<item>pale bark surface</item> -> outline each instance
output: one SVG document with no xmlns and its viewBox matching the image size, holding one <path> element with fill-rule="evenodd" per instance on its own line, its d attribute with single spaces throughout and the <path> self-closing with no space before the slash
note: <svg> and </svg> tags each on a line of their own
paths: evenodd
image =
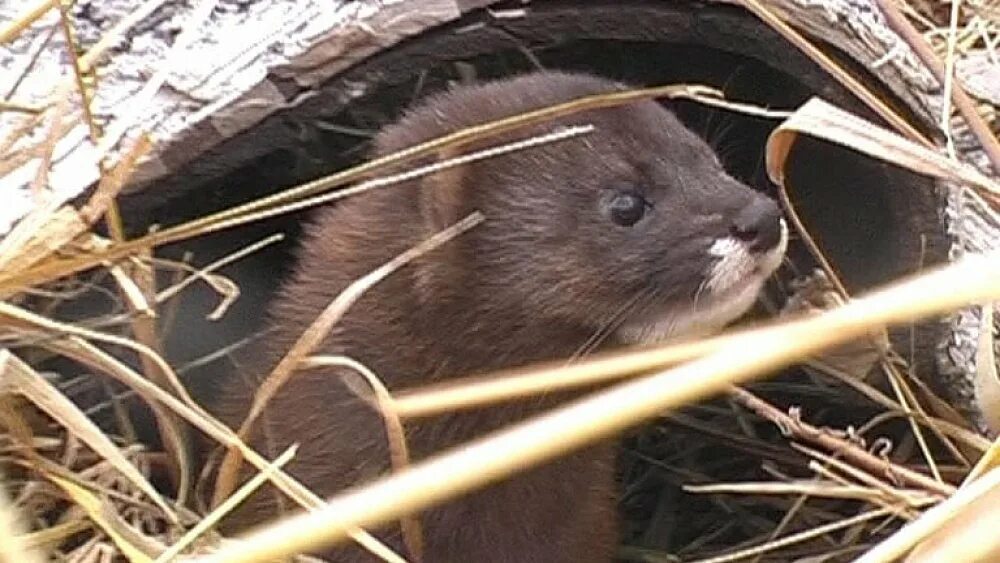
<svg viewBox="0 0 1000 563">
<path fill-rule="evenodd" d="M 186 164 L 226 139 L 257 124 L 272 113 L 308 99 L 312 88 L 366 57 L 439 24 L 455 20 L 466 12 L 495 3 L 488 0 L 326 0 L 153 0 L 160 6 L 137 24 L 102 58 L 93 109 L 96 120 L 110 139 L 124 133 L 125 143 L 111 147 L 112 160 L 139 130 L 151 131 L 156 144 L 149 159 L 140 165 L 132 187 L 184 170 Z M 838 49 L 875 75 L 927 126 L 938 128 L 942 89 L 912 51 L 887 25 L 871 0 L 776 0 L 773 4 L 800 30 Z M 0 100 L 39 107 L 51 100 L 57 86 L 73 77 L 56 12 L 51 13 L 10 43 L 0 47 Z M 971 251 L 1000 246 L 1000 219 L 974 194 L 957 186 L 942 185 L 948 196 L 940 212 L 954 258 Z M 77 121 L 56 149 L 48 183 L 58 200 L 71 199 L 97 178 L 100 152 L 88 140 L 87 128 L 82 121 L 77 97 L 67 116 Z M 969 309 L 949 318 L 950 336 L 940 345 L 939 368 L 959 393 L 973 399 L 981 312 Z M 86 49 L 124 17 L 148 4 L 141 0 L 79 0 L 73 10 L 78 42 Z M 983 52 L 961 60 L 956 70 L 974 97 L 1000 105 L 1000 65 Z M 3 177 L 0 234 L 33 207 L 29 186 L 37 170 L 37 160 Z M 961 156 L 988 172 L 985 156 L 967 130 L 959 125 L 953 133 Z M 0 0 L 0 29 L 36 2 Z M 0 112 L 0 142 L 30 117 L 23 113 Z M 22 145 L 44 138 L 49 126 L 31 128 L 19 141 Z M 362 97 L 367 85 L 360 82 L 349 96 Z M 163 83 L 149 93 L 143 89 L 155 79 Z M 497 17 L 519 17 L 517 9 L 509 9 Z"/>
<path fill-rule="evenodd" d="M 205 0 L 188 2 L 169 0 L 130 30 L 102 60 L 93 107 L 94 117 L 107 135 L 115 135 L 127 127 L 126 141 L 140 131 L 149 131 L 157 143 L 150 158 L 140 166 L 133 183 L 139 185 L 157 177 L 183 169 L 183 165 L 226 138 L 254 125 L 270 114 L 298 101 L 311 87 L 369 55 L 389 47 L 405 37 L 460 15 L 454 0 L 389 1 Z M 74 77 L 56 12 L 52 11 L 11 44 L 0 46 L 0 95 L 5 97 L 17 85 L 9 101 L 38 107 L 52 98 L 55 86 Z M 97 178 L 98 153 L 87 139 L 87 127 L 80 121 L 58 147 L 49 183 L 60 197 L 73 197 Z M 73 10 L 78 44 L 88 48 L 119 21 L 149 2 L 141 0 L 80 0 Z M 4 178 L 6 204 L 0 211 L 0 234 L 31 208 L 27 190 L 37 166 L 26 166 Z M 0 0 L 0 28 L 15 19 L 30 4 L 22 0 Z M 23 113 L 0 112 L 0 139 L 28 118 Z M 150 96 L 142 90 L 157 77 L 163 82 Z M 45 127 L 35 129 L 29 139 L 44 139 Z M 81 117 L 74 97 L 74 118 Z"/>
</svg>

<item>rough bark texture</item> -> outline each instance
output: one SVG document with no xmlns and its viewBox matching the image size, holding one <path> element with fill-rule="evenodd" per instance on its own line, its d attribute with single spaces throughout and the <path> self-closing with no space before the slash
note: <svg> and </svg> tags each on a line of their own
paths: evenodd
<svg viewBox="0 0 1000 563">
<path fill-rule="evenodd" d="M 421 0 L 417 2 L 359 0 L 338 2 L 283 0 L 256 1 L 226 0 L 168 1 L 125 35 L 102 61 L 92 110 L 97 122 L 109 135 L 130 123 L 129 137 L 141 130 L 151 131 L 157 143 L 151 158 L 140 166 L 132 182 L 136 185 L 183 169 L 185 164 L 225 139 L 256 124 L 270 114 L 308 98 L 310 88 L 365 57 L 432 26 L 460 16 L 457 4 L 450 0 Z M 54 84 L 74 78 L 55 10 L 51 12 L 11 44 L 0 47 L 0 94 L 5 96 L 23 73 L 24 77 L 10 100 L 38 106 L 52 97 Z M 79 122 L 57 152 L 50 183 L 61 197 L 74 197 L 98 177 L 97 153 L 87 140 L 87 128 Z M 116 23 L 146 3 L 139 0 L 83 0 L 75 4 L 73 14 L 77 41 L 84 49 L 91 46 Z M 27 166 L 4 178 L 4 185 L 18 188 L 18 198 L 0 212 L 0 233 L 31 208 L 27 188 L 36 167 Z M 5 25 L 27 8 L 23 0 L 4 0 L 0 2 L 0 25 Z M 10 132 L 26 117 L 22 114 L 0 113 L 0 131 Z M 150 96 L 138 95 L 145 85 L 160 72 L 164 84 Z M 46 128 L 39 128 L 31 138 L 42 139 Z"/>
<path fill-rule="evenodd" d="M 139 167 L 132 189 L 140 189 L 151 181 L 180 171 L 224 140 L 261 122 L 274 112 L 307 102 L 318 85 L 365 58 L 437 25 L 455 20 L 471 11 L 490 7 L 495 18 L 517 18 L 543 0 L 527 4 L 483 0 L 309 1 L 287 0 L 168 0 L 132 28 L 101 60 L 93 111 L 97 122 L 112 139 L 120 131 L 128 139 L 143 129 L 152 132 L 157 143 L 150 158 Z M 789 22 L 875 75 L 927 129 L 942 137 L 939 125 L 942 88 L 905 43 L 887 25 L 872 0 L 776 0 L 772 3 Z M 73 78 L 56 12 L 51 12 L 12 42 L 0 47 L 0 95 L 10 102 L 38 106 L 51 99 L 55 86 Z M 1000 219 L 976 194 L 958 186 L 941 183 L 940 187 L 947 196 L 940 210 L 942 226 L 950 240 L 950 257 L 999 245 Z M 976 351 L 980 332 L 980 310 L 965 310 L 946 319 L 948 337 L 940 341 L 939 368 L 962 403 L 975 404 Z M 58 200 L 73 198 L 97 178 L 100 153 L 87 139 L 87 128 L 81 121 L 76 97 L 68 117 L 78 120 L 57 148 L 49 182 Z M 72 9 L 78 43 L 86 49 L 124 17 L 148 3 L 138 0 L 79 0 Z M 34 162 L 3 176 L 4 205 L 0 209 L 0 234 L 32 208 L 29 186 L 38 166 Z M 957 71 L 974 97 L 1000 104 L 1000 69 L 983 53 L 960 60 Z M 953 133 L 960 155 L 989 174 L 987 160 L 965 127 L 958 121 Z M 0 29 L 27 9 L 25 0 L 0 0 Z M 0 112 L 0 143 L 27 118 L 25 113 Z M 369 85 L 363 81 L 344 91 L 345 103 L 364 94 Z M 33 128 L 20 142 L 42 139 L 48 126 Z M 145 85 L 159 77 L 163 85 L 146 95 L 141 93 Z"/>
</svg>

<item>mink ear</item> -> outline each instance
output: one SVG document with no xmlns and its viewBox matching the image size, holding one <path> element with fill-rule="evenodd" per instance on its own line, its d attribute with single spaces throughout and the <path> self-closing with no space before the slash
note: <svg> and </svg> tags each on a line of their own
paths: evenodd
<svg viewBox="0 0 1000 563">
<path fill-rule="evenodd" d="M 413 182 L 417 191 L 413 196 L 417 198 L 417 205 L 425 238 L 430 236 L 452 225 L 462 219 L 464 207 L 462 189 L 464 169 L 462 166 L 451 167 L 422 177 Z M 413 147 L 427 140 L 420 131 L 437 131 L 440 127 L 437 118 L 424 112 L 408 115 L 396 125 L 385 128 L 374 139 L 374 156 L 384 156 Z M 461 154 L 457 148 L 447 147 L 404 166 L 394 166 L 392 170 L 398 172 L 429 164 L 444 162 Z"/>
<path fill-rule="evenodd" d="M 420 187 L 419 202 L 420 212 L 427 230 L 426 236 L 430 236 L 455 224 L 467 213 L 466 206 L 466 198 L 463 197 L 464 167 L 456 166 L 426 176 L 421 183 Z M 437 162 L 445 161 L 458 155 L 454 149 L 445 149 L 437 153 L 436 158 Z"/>
<path fill-rule="evenodd" d="M 423 238 L 429 237 L 457 223 L 469 212 L 467 194 L 463 194 L 465 167 L 455 166 L 429 175 L 420 180 L 418 199 L 419 212 L 423 223 Z M 440 293 L 440 287 L 435 288 L 442 280 L 453 279 L 459 274 L 455 272 L 452 265 L 456 250 L 453 240 L 432 251 L 431 255 L 420 258 L 415 265 L 415 288 L 422 299 L 430 300 Z M 441 162 L 453 157 L 458 153 L 452 149 L 446 149 L 436 154 L 435 162 Z"/>
</svg>

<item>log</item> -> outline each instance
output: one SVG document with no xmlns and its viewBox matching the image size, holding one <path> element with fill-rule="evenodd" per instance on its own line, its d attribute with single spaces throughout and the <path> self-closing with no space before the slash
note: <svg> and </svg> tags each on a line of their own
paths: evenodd
<svg viewBox="0 0 1000 563">
<path fill-rule="evenodd" d="M 331 115 L 353 104 L 366 102 L 441 61 L 461 61 L 507 48 L 530 50 L 574 38 L 684 44 L 743 54 L 791 73 L 815 92 L 857 112 L 871 116 L 859 102 L 737 2 L 670 0 L 651 1 L 503 2 L 492 0 L 309 1 L 217 0 L 185 3 L 156 0 L 79 0 L 71 9 L 77 51 L 91 49 L 119 23 L 137 13 L 136 21 L 93 63 L 97 70 L 91 110 L 105 140 L 94 146 L 75 96 L 68 116 L 76 120 L 57 148 L 47 183 L 56 201 L 71 201 L 96 181 L 100 159 L 117 160 L 142 130 L 151 133 L 156 145 L 140 165 L 122 200 L 133 215 L 144 216 L 165 202 L 209 183 L 282 147 L 295 147 L 316 115 Z M 873 0 L 776 0 L 768 4 L 791 25 L 870 79 L 932 139 L 943 144 L 940 120 L 942 88 L 929 70 L 889 25 Z M 1000 243 L 1000 217 L 973 191 L 945 182 L 936 182 L 930 189 L 908 195 L 890 195 L 890 206 L 906 237 L 927 236 L 929 261 L 953 259 Z M 47 14 L 0 48 L 0 92 L 7 104 L 0 114 L 0 142 L 33 118 L 30 110 L 51 105 L 57 86 L 75 80 L 56 8 L 48 8 Z M 949 396 L 985 431 L 981 374 L 986 372 L 979 349 L 982 311 L 970 308 L 924 330 L 931 359 L 926 364 Z M 4 173 L 0 234 L 6 232 L 35 205 L 30 186 L 37 168 L 37 159 Z M 972 96 L 984 104 L 1000 105 L 1000 68 L 983 52 L 960 58 L 955 71 Z M 983 151 L 959 118 L 952 129 L 959 157 L 994 175 Z M 46 3 L 35 0 L 0 0 L 0 36 L 23 14 Z M 13 150 L 44 138 L 49 126 L 38 126 L 21 135 Z M 898 263 L 910 261 L 918 250 L 912 240 L 896 248 Z"/>
</svg>

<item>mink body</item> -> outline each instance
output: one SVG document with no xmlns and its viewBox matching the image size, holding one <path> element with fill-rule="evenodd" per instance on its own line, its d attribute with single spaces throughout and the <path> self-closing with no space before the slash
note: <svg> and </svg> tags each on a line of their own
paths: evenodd
<svg viewBox="0 0 1000 563">
<path fill-rule="evenodd" d="M 249 384 L 239 375 L 226 380 L 221 408 L 235 425 L 247 410 L 257 381 L 265 377 L 317 315 L 352 282 L 472 212 L 482 211 L 485 222 L 383 279 L 352 306 L 316 353 L 348 356 L 370 367 L 392 391 L 539 361 L 570 358 L 592 348 L 713 330 L 745 311 L 774 265 L 763 259 L 776 251 L 779 216 L 773 203 L 727 176 L 710 148 L 656 102 L 647 101 L 616 108 L 590 111 L 505 134 L 476 146 L 524 138 L 564 125 L 594 125 L 594 133 L 498 157 L 346 199 L 318 213 L 301 248 L 298 268 L 270 310 L 273 332 L 243 367 L 253 375 Z M 612 443 L 602 443 L 421 513 L 426 563 L 601 563 L 612 561 L 617 540 Z M 271 401 L 255 428 L 251 444 L 272 459 L 294 442 L 302 444 L 287 470 L 318 494 L 328 497 L 390 471 L 385 426 L 381 416 L 343 382 L 350 370 L 323 368 L 300 370 Z M 384 154 L 475 124 L 578 97 L 623 88 L 607 80 L 584 75 L 539 73 L 435 95 L 378 135 L 375 154 Z M 554 406 L 568 397 L 562 394 L 406 422 L 406 440 L 415 461 Z M 735 237 L 748 243 L 746 278 L 712 285 L 719 276 L 719 240 Z M 228 519 L 232 530 L 276 516 L 279 495 L 265 487 Z M 333 562 L 377 561 L 357 546 L 345 545 L 322 555 Z M 372 531 L 406 557 L 397 524 Z M 747 217 L 760 223 L 759 232 L 746 236 Z"/>
</svg>

